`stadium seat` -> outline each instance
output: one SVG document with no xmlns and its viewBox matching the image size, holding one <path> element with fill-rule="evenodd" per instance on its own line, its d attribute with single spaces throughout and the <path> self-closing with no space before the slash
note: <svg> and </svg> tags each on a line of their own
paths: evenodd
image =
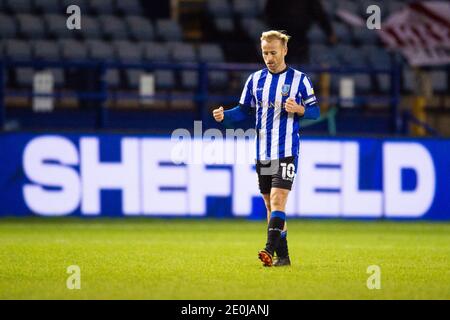
<svg viewBox="0 0 450 320">
<path fill-rule="evenodd" d="M 399 11 L 403 9 L 406 5 L 405 3 L 401 1 L 392 0 L 387 2 L 387 10 L 388 15 L 390 15 Z"/>
<path fill-rule="evenodd" d="M 431 71 L 430 74 L 432 85 L 433 90 L 438 93 L 448 93 L 448 75 L 446 71 L 439 70 L 441 71 L 435 70 L 437 71 Z"/>
<path fill-rule="evenodd" d="M 141 61 L 142 59 L 142 54 L 141 47 L 137 44 L 129 41 L 121 40 L 116 40 L 118 41 L 113 41 L 113 46 L 116 53 L 116 55 L 119 60 L 120 61 L 124 63 L 137 63 Z"/>
<path fill-rule="evenodd" d="M 88 55 L 87 50 L 87 48 L 84 43 L 76 40 L 64 39 L 58 41 L 60 46 L 61 52 L 63 58 L 69 60 L 82 60 L 86 59 Z"/>
<path fill-rule="evenodd" d="M 89 3 L 91 12 L 98 14 L 96 15 L 101 15 L 101 14 L 105 15 L 109 15 L 114 13 L 115 9 L 114 2 L 113 0 L 91 0 L 87 2 Z"/>
<path fill-rule="evenodd" d="M 117 40 L 124 40 L 128 38 L 128 30 L 126 25 L 124 21 L 120 18 L 110 15 L 99 15 L 98 19 L 100 23 L 104 36 L 110 39 Z"/>
<path fill-rule="evenodd" d="M 82 27 L 80 31 L 84 39 L 99 39 L 103 37 L 102 30 L 99 22 L 96 18 L 88 16 L 83 16 L 82 21 Z"/>
<path fill-rule="evenodd" d="M 353 28 L 352 31 L 354 40 L 359 44 L 375 44 L 378 42 L 378 38 L 377 31 L 375 30 L 371 30 L 369 29 L 365 26 L 359 28 L 357 27 Z"/>
<path fill-rule="evenodd" d="M 174 62 L 180 62 L 178 63 L 189 62 L 197 62 L 197 57 L 194 46 L 192 44 L 184 43 L 173 43 L 171 46 L 172 57 Z M 195 89 L 198 85 L 198 72 L 191 70 L 184 70 L 186 71 L 181 71 L 180 75 L 181 81 L 181 86 L 186 89 Z"/>
<path fill-rule="evenodd" d="M 245 18 L 241 20 L 242 29 L 243 28 L 244 29 L 247 35 L 251 40 L 255 41 L 259 41 L 262 32 L 268 29 L 266 25 L 262 20 L 255 18 Z"/>
<path fill-rule="evenodd" d="M 225 62 L 224 54 L 220 46 L 216 44 L 203 44 L 199 46 L 199 60 L 203 62 L 212 63 L 221 63 Z M 226 71 L 221 71 L 215 70 L 217 71 L 210 71 L 208 75 L 209 82 L 212 88 L 221 88 L 225 87 L 228 82 L 228 76 Z"/>
<path fill-rule="evenodd" d="M 183 37 L 182 30 L 179 24 L 175 21 L 167 19 L 160 19 L 156 21 L 156 33 L 158 37 L 162 40 L 167 41 L 181 41 Z"/>
<path fill-rule="evenodd" d="M 32 1 L 33 0 L 5 0 L 5 4 L 4 2 L 5 7 L 15 13 L 27 13 L 31 12 L 33 8 Z"/>
<path fill-rule="evenodd" d="M 73 30 L 69 30 L 66 25 L 66 18 L 64 15 L 54 14 L 45 14 L 44 17 L 44 21 L 47 29 L 47 33 L 51 36 L 55 38 L 72 38 L 75 36 L 75 32 Z"/>
<path fill-rule="evenodd" d="M 21 87 L 29 87 L 31 86 L 33 82 L 34 70 L 31 68 L 16 68 L 15 71 L 15 76 L 17 85 Z"/>
<path fill-rule="evenodd" d="M 21 40 L 6 40 L 4 46 L 4 55 L 10 59 L 19 60 L 29 60 L 31 57 L 32 53 L 31 48 L 28 42 Z"/>
<path fill-rule="evenodd" d="M 333 28 L 336 35 L 339 43 L 352 43 L 353 39 L 352 34 L 351 34 L 349 29 L 345 24 L 338 22 L 332 22 Z"/>
<path fill-rule="evenodd" d="M 365 46 L 361 49 L 365 55 L 370 65 L 375 68 L 390 68 L 391 64 L 391 58 L 388 52 L 384 49 L 377 46 L 371 45 Z M 377 74 L 376 77 L 378 85 L 379 90 L 383 93 L 388 93 L 390 89 L 390 78 L 388 74 Z"/>
<path fill-rule="evenodd" d="M 17 30 L 17 26 L 15 20 L 5 14 L 0 13 L 0 39 L 11 39 L 16 38 Z"/>
<path fill-rule="evenodd" d="M 98 61 L 111 62 L 115 60 L 115 54 L 114 49 L 110 43 L 105 41 L 92 39 L 90 40 L 86 40 L 86 42 L 88 53 L 89 58 L 93 60 Z"/>
<path fill-rule="evenodd" d="M 239 16 L 243 18 L 252 18 L 257 16 L 258 12 L 257 3 L 253 0 L 232 0 L 233 8 L 234 13 Z"/>
<path fill-rule="evenodd" d="M 43 14 L 49 14 L 54 13 L 52 14 L 62 13 L 66 11 L 67 10 L 62 10 L 59 0 L 34 0 L 34 7 Z"/>
<path fill-rule="evenodd" d="M 197 57 L 195 49 L 193 45 L 188 43 L 183 43 L 179 42 L 181 43 L 173 43 L 171 44 L 172 56 L 173 60 L 177 62 L 195 62 L 197 61 Z"/>
<path fill-rule="evenodd" d="M 325 34 L 320 27 L 315 24 L 308 32 L 307 36 L 309 43 L 324 44 L 326 44 L 327 40 L 327 38 Z"/>
<path fill-rule="evenodd" d="M 207 12 L 216 18 L 231 18 L 232 16 L 232 11 L 230 3 L 226 0 L 208 0 L 207 3 Z"/>
<path fill-rule="evenodd" d="M 20 33 L 25 37 L 31 39 L 44 38 L 45 34 L 45 30 L 43 20 L 39 16 L 35 16 L 30 14 L 19 14 L 16 16 L 18 21 Z"/>
<path fill-rule="evenodd" d="M 335 67 L 339 66 L 339 61 L 337 56 L 336 51 L 329 47 L 322 44 L 313 44 L 310 48 L 309 60 L 311 65 L 313 65 Z"/>
<path fill-rule="evenodd" d="M 32 45 L 34 54 L 33 54 L 35 59 L 50 60 L 50 61 L 54 60 L 58 60 L 60 57 L 60 49 L 56 42 L 47 40 L 37 40 L 32 43 Z"/>
<path fill-rule="evenodd" d="M 139 15 L 141 14 L 143 9 L 142 8 L 140 3 L 139 0 L 127 0 L 125 1 L 117 1 L 116 4 L 116 8 L 118 12 L 126 16 L 131 15 Z"/>
<path fill-rule="evenodd" d="M 409 93 L 413 92 L 415 89 L 415 75 L 413 70 L 408 66 L 407 66 L 403 68 L 402 73 L 402 86 L 403 90 Z"/>
<path fill-rule="evenodd" d="M 169 47 L 165 44 L 164 43 L 150 42 L 141 42 L 141 47 L 143 50 L 143 56 L 144 60 L 152 62 L 169 62 L 171 59 Z"/>
<path fill-rule="evenodd" d="M 168 70 L 156 70 L 154 74 L 155 74 L 155 85 L 157 89 L 170 90 L 174 89 L 175 87 L 175 79 L 174 74 L 172 71 Z"/>
<path fill-rule="evenodd" d="M 366 67 L 368 63 L 364 54 L 360 49 L 350 45 L 340 44 L 336 46 L 335 45 L 335 49 L 341 65 L 343 66 L 360 67 Z"/>
<path fill-rule="evenodd" d="M 230 33 L 234 32 L 235 29 L 233 19 L 231 18 L 215 18 L 214 21 L 214 26 L 217 30 L 218 32 L 223 33 Z"/>
<path fill-rule="evenodd" d="M 355 15 L 360 15 L 360 6 L 356 3 L 352 1 L 348 0 L 340 0 L 334 8 L 336 11 L 339 10 L 344 10 L 349 12 Z"/>
<path fill-rule="evenodd" d="M 154 34 L 154 30 L 151 21 L 143 17 L 139 16 L 126 16 L 125 19 L 131 37 L 139 41 L 150 41 L 154 40 L 155 35 Z"/>
</svg>

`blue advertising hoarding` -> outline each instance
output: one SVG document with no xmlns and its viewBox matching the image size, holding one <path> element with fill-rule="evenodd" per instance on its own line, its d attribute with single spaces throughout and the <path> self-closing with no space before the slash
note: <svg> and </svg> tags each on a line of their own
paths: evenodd
<svg viewBox="0 0 450 320">
<path fill-rule="evenodd" d="M 3 133 L 0 138 L 0 216 L 84 216 L 88 217 L 109 216 L 200 217 L 230 217 L 265 218 L 265 209 L 257 187 L 257 178 L 251 152 L 254 143 L 245 139 L 226 139 L 214 142 L 198 138 L 181 141 L 174 139 L 147 135 L 99 134 L 59 134 Z M 301 137 L 299 167 L 285 212 L 289 217 L 369 218 L 450 220 L 450 140 L 442 139 L 325 138 Z"/>
</svg>

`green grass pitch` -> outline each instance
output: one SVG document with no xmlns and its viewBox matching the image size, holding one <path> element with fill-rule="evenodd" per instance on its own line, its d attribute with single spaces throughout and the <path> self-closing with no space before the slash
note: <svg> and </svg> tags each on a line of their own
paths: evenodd
<svg viewBox="0 0 450 320">
<path fill-rule="evenodd" d="M 289 245 L 293 266 L 285 268 L 263 268 L 257 257 L 257 251 L 264 246 L 266 234 L 264 221 L 229 220 L 135 219 L 29 219 L 0 219 L 0 299 L 252 299 L 450 299 L 450 223 L 318 220 L 289 220 Z M 66 288 L 67 268 L 71 265 L 79 265 L 81 272 L 81 290 L 70 290 Z M 371 265 L 379 265 L 381 272 L 381 289 L 369 290 L 366 285 L 369 275 L 366 268 Z"/>
</svg>

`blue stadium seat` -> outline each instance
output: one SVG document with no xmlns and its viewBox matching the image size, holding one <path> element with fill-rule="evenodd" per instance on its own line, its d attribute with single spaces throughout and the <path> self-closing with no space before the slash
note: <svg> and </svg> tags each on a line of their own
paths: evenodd
<svg viewBox="0 0 450 320">
<path fill-rule="evenodd" d="M 11 39 L 16 38 L 17 30 L 17 26 L 15 20 L 5 14 L 0 13 L 0 39 Z"/>
<path fill-rule="evenodd" d="M 168 46 L 164 43 L 150 42 L 144 42 L 140 44 L 143 50 L 143 54 L 144 60 L 152 62 L 169 62 L 171 61 L 170 50 Z"/>
<path fill-rule="evenodd" d="M 262 32 L 267 30 L 268 29 L 266 24 L 261 20 L 257 18 L 245 18 L 241 20 L 241 24 L 245 31 L 248 37 L 254 41 L 259 41 Z"/>
<path fill-rule="evenodd" d="M 352 43 L 353 39 L 352 35 L 349 29 L 345 24 L 338 22 L 332 22 L 333 28 L 336 35 L 339 43 Z"/>
<path fill-rule="evenodd" d="M 214 25 L 217 30 L 222 33 L 230 33 L 234 32 L 235 28 L 233 19 L 231 18 L 215 18 L 214 21 Z"/>
<path fill-rule="evenodd" d="M 399 11 L 403 9 L 406 5 L 404 2 L 395 0 L 391 0 L 387 2 L 387 14 L 390 15 Z"/>
<path fill-rule="evenodd" d="M 55 60 L 59 60 L 60 56 L 60 49 L 56 42 L 55 41 L 43 40 L 35 40 L 37 41 L 33 41 L 32 45 L 34 54 L 34 58 L 39 59 L 50 61 Z"/>
<path fill-rule="evenodd" d="M 359 27 L 361 28 L 356 27 L 352 29 L 353 35 L 354 40 L 359 44 L 375 44 L 379 42 L 377 32 L 376 30 L 371 30 L 365 27 Z"/>
<path fill-rule="evenodd" d="M 322 44 L 313 44 L 310 48 L 310 52 L 309 56 L 310 64 L 316 66 L 324 66 L 335 67 L 339 66 L 339 62 L 338 57 L 335 50 Z"/>
<path fill-rule="evenodd" d="M 24 37 L 34 39 L 41 38 L 45 38 L 45 29 L 43 21 L 39 16 L 35 16 L 30 14 L 19 14 L 16 16 L 17 18 L 20 32 Z"/>
<path fill-rule="evenodd" d="M 155 85 L 157 89 L 170 90 L 174 89 L 175 87 L 175 78 L 173 72 L 172 72 L 168 70 L 156 70 L 154 74 L 155 74 Z"/>
<path fill-rule="evenodd" d="M 90 6 L 90 10 L 98 15 L 102 14 L 106 15 L 113 14 L 115 10 L 114 1 L 112 0 L 91 0 L 88 2 Z"/>
<path fill-rule="evenodd" d="M 34 0 L 34 7 L 39 11 L 44 14 L 51 14 L 51 13 L 55 14 L 60 13 L 65 13 L 66 10 L 61 8 L 59 0 Z"/>
<path fill-rule="evenodd" d="M 180 43 L 173 43 L 171 44 L 172 56 L 173 60 L 177 62 L 195 62 L 197 61 L 197 57 L 195 49 L 193 45 L 188 43 L 184 43 L 178 42 Z"/>
<path fill-rule="evenodd" d="M 86 40 L 86 44 L 89 58 L 93 60 L 100 61 L 111 62 L 115 60 L 116 60 L 113 46 L 108 42 L 100 40 L 90 39 L 92 40 Z"/>
<path fill-rule="evenodd" d="M 142 59 L 142 52 L 141 47 L 137 44 L 129 41 L 121 40 L 116 40 L 118 41 L 113 41 L 113 46 L 116 53 L 117 58 L 122 62 L 127 63 L 137 63 L 141 61 Z"/>
<path fill-rule="evenodd" d="M 85 60 L 88 56 L 87 48 L 85 44 L 82 42 L 75 40 L 68 39 L 58 40 L 60 46 L 61 54 L 64 59 L 71 60 Z"/>
<path fill-rule="evenodd" d="M 327 38 L 325 34 L 320 27 L 315 24 L 316 25 L 312 26 L 308 32 L 307 36 L 309 43 L 324 44 L 326 44 L 327 40 Z"/>
<path fill-rule="evenodd" d="M 341 0 L 339 1 L 338 1 L 334 8 L 336 10 L 345 10 L 355 15 L 360 15 L 360 6 L 356 3 L 352 1 L 346 0 Z"/>
<path fill-rule="evenodd" d="M 15 40 L 6 40 L 4 44 L 4 55 L 10 59 L 19 60 L 28 60 L 31 58 L 32 54 L 31 48 L 28 42 L 21 40 L 17 40 L 13 39 Z"/>
<path fill-rule="evenodd" d="M 131 15 L 138 15 L 142 14 L 142 7 L 139 1 L 140 0 L 132 0 L 120 1 L 120 0 L 116 2 L 116 8 L 118 12 L 126 16 Z"/>
<path fill-rule="evenodd" d="M 414 72 L 411 67 L 407 66 L 405 66 L 402 70 L 402 86 L 403 90 L 409 93 L 413 92 L 415 89 L 415 76 Z"/>
<path fill-rule="evenodd" d="M 172 55 L 173 61 L 182 63 L 183 62 L 197 62 L 197 57 L 194 46 L 192 44 L 184 43 L 172 43 Z M 181 86 L 186 89 L 195 89 L 198 85 L 198 72 L 190 70 L 188 71 L 181 71 L 180 75 L 181 79 Z"/>
<path fill-rule="evenodd" d="M 100 23 L 104 35 L 110 39 L 119 40 L 124 40 L 128 38 L 128 30 L 126 25 L 124 21 L 120 18 L 110 15 L 99 15 L 98 19 Z"/>
<path fill-rule="evenodd" d="M 71 30 L 68 29 L 66 25 L 66 16 L 58 14 L 45 14 L 44 16 L 44 20 L 47 31 L 48 34 L 53 37 L 58 38 L 73 38 L 75 35 L 75 31 Z"/>
<path fill-rule="evenodd" d="M 80 31 L 84 39 L 99 39 L 103 37 L 102 29 L 101 29 L 99 21 L 95 18 L 94 17 L 86 16 L 83 15 L 82 20 L 82 26 Z"/>
<path fill-rule="evenodd" d="M 232 0 L 233 8 L 234 13 L 241 17 L 246 18 L 253 18 L 257 16 L 259 12 L 258 11 L 257 3 L 253 0 Z"/>
<path fill-rule="evenodd" d="M 139 16 L 125 16 L 125 20 L 127 24 L 130 36 L 132 36 L 135 40 L 142 41 L 151 41 L 155 38 L 153 26 L 150 20 L 146 18 Z"/>
<path fill-rule="evenodd" d="M 207 12 L 216 18 L 231 18 L 232 16 L 232 9 L 230 3 L 226 0 L 208 0 L 207 3 Z"/>
<path fill-rule="evenodd" d="M 212 63 L 221 63 L 225 62 L 224 52 L 219 45 L 215 44 L 201 44 L 199 47 L 199 60 L 203 62 Z M 212 88 L 223 88 L 227 85 L 228 81 L 228 75 L 226 71 L 210 71 L 208 75 L 209 82 Z"/>
<path fill-rule="evenodd" d="M 15 71 L 15 76 L 17 85 L 21 87 L 29 87 L 31 86 L 33 82 L 34 70 L 31 68 L 16 68 Z"/>
<path fill-rule="evenodd" d="M 161 40 L 168 41 L 181 41 L 183 37 L 182 29 L 181 28 L 179 24 L 175 21 L 168 19 L 161 19 L 156 21 L 156 32 L 158 36 Z"/>
<path fill-rule="evenodd" d="M 4 2 L 5 7 L 15 13 L 27 13 L 32 12 L 33 7 L 32 0 L 5 0 L 5 4 Z"/>
<path fill-rule="evenodd" d="M 391 58 L 388 52 L 384 49 L 377 46 L 371 45 L 365 46 L 361 49 L 365 55 L 370 65 L 376 68 L 390 68 L 391 64 Z M 378 85 L 379 90 L 383 93 L 388 93 L 390 89 L 390 78 L 388 74 L 377 74 L 376 77 Z"/>
<path fill-rule="evenodd" d="M 361 50 L 351 45 L 339 44 L 335 48 L 337 54 L 341 65 L 345 66 L 360 67 L 365 67 L 369 64 L 364 54 Z"/>
<path fill-rule="evenodd" d="M 440 70 L 435 70 L 430 72 L 430 74 L 432 85 L 433 90 L 438 93 L 448 93 L 448 75 L 446 71 Z"/>
</svg>

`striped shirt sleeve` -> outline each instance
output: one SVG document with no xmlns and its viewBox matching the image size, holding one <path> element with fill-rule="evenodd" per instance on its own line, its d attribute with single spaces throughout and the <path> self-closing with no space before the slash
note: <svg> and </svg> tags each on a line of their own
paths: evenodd
<svg viewBox="0 0 450 320">
<path fill-rule="evenodd" d="M 317 99 L 315 95 L 313 87 L 311 81 L 307 75 L 304 75 L 302 82 L 299 86 L 299 91 L 301 95 L 302 99 L 302 103 L 305 108 L 305 113 L 303 118 L 308 119 L 317 119 L 320 115 L 320 111 Z"/>
<path fill-rule="evenodd" d="M 245 107 L 245 108 L 249 108 L 252 106 L 253 96 L 252 92 L 253 90 L 253 74 L 249 76 L 246 82 L 240 98 L 239 104 Z"/>
</svg>

